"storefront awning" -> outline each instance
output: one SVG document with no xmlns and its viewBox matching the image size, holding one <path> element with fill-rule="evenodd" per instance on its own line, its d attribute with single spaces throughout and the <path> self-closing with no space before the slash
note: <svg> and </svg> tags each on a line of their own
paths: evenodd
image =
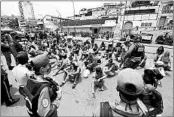
<svg viewBox="0 0 174 117">
<path fill-rule="evenodd" d="M 63 26 L 63 28 L 96 28 L 109 27 L 115 27 L 117 25 L 84 25 L 82 26 Z"/>
</svg>

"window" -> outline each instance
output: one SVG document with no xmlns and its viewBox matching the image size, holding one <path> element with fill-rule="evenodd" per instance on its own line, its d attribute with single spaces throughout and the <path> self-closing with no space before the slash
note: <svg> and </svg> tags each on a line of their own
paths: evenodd
<svg viewBox="0 0 174 117">
<path fill-rule="evenodd" d="M 125 15 L 134 14 L 150 14 L 155 13 L 155 9 L 147 9 L 143 10 L 129 10 L 125 11 Z"/>
</svg>

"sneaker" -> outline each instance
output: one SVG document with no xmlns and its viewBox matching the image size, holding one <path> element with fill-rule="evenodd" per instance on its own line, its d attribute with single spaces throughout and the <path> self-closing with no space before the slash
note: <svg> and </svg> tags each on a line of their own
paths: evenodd
<svg viewBox="0 0 174 117">
<path fill-rule="evenodd" d="M 12 70 L 14 67 L 15 66 L 9 66 L 9 70 Z"/>
<path fill-rule="evenodd" d="M 15 98 L 17 99 L 11 99 L 8 103 L 7 101 L 6 106 L 10 106 L 14 104 L 20 100 L 20 98 Z"/>
<path fill-rule="evenodd" d="M 65 83 L 65 81 L 63 81 L 60 85 L 61 88 Z"/>
<path fill-rule="evenodd" d="M 72 87 L 73 90 L 76 86 L 76 85 L 75 83 Z"/>
</svg>

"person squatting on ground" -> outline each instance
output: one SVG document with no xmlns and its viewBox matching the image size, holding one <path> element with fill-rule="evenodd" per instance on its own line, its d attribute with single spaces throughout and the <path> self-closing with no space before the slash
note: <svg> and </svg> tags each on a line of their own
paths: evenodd
<svg viewBox="0 0 174 117">
<path fill-rule="evenodd" d="M 104 74 L 101 68 L 102 67 L 97 67 L 94 73 L 93 78 L 92 91 L 93 96 L 95 92 L 96 87 L 97 89 L 98 87 L 100 91 L 103 91 L 104 89 L 104 79 L 108 77 L 105 75 Z"/>
<path fill-rule="evenodd" d="M 64 80 L 61 85 L 62 86 L 68 81 L 73 82 L 73 84 L 72 88 L 74 89 L 76 86 L 81 74 L 81 70 L 79 66 L 78 67 L 77 62 L 72 62 L 69 68 L 64 69 L 64 74 L 65 72 L 64 79 Z"/>
<path fill-rule="evenodd" d="M 139 42 L 141 42 L 141 41 L 140 37 L 136 37 L 134 40 L 134 45 L 133 43 L 127 52 L 126 52 L 123 58 L 124 61 L 123 68 L 132 68 L 134 69 L 138 67 L 138 66 L 143 67 L 145 66 L 147 57 L 145 55 L 145 46 Z"/>
<path fill-rule="evenodd" d="M 119 94 L 120 100 L 119 102 L 102 102 L 101 101 L 100 106 L 98 106 L 93 114 L 93 117 L 132 117 L 145 117 L 143 116 L 148 114 L 147 113 L 146 107 L 144 110 L 144 106 L 145 106 L 139 98 L 140 94 L 142 94 L 143 93 L 144 85 L 142 76 L 135 70 L 134 70 L 130 68 L 126 68 L 119 72 L 118 76 L 117 77 L 117 88 L 116 88 Z"/>
<path fill-rule="evenodd" d="M 57 109 L 59 106 L 59 101 L 61 97 L 61 90 L 56 82 L 51 79 L 53 78 L 45 77 L 45 75 L 47 75 L 51 72 L 51 68 L 50 61 L 48 58 L 47 54 L 41 54 L 43 55 L 39 55 L 32 59 L 31 63 L 30 63 L 33 68 L 34 72 L 35 70 L 35 75 L 29 79 L 28 80 L 26 87 L 25 86 L 21 87 L 20 86 L 19 92 L 24 96 L 26 100 L 26 104 L 27 110 L 30 116 L 33 117 L 57 117 Z"/>
</svg>

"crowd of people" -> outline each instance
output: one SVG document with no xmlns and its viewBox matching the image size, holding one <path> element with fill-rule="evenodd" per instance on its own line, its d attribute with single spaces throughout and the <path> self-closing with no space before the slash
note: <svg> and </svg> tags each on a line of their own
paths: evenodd
<svg viewBox="0 0 174 117">
<path fill-rule="evenodd" d="M 59 35 L 49 38 L 46 37 L 41 39 L 37 38 L 29 39 L 24 43 L 22 45 L 17 42 L 8 34 L 2 37 L 1 46 L 1 58 L 4 57 L 3 61 L 1 61 L 1 70 L 3 74 L 1 74 L 2 80 L 1 84 L 3 88 L 2 89 L 6 95 L 2 96 L 4 102 L 9 106 L 19 101 L 19 99 L 13 99 L 10 93 L 10 85 L 8 81 L 8 70 L 12 70 L 13 75 L 18 85 L 20 94 L 25 98 L 28 114 L 32 117 L 56 117 L 62 94 L 61 88 L 63 88 L 64 84 L 69 81 L 73 84 L 72 86 L 73 90 L 78 84 L 79 79 L 83 77 L 88 78 L 89 74 L 93 74 L 92 91 L 91 93 L 95 96 L 96 88 L 102 91 L 104 90 L 104 79 L 111 77 L 117 77 L 117 91 L 119 92 L 120 102 L 112 104 L 107 102 L 101 102 L 100 107 L 93 112 L 93 116 L 119 116 L 117 115 L 126 116 L 132 116 L 143 117 L 141 116 L 154 117 L 157 115 L 162 114 L 163 110 L 163 102 L 161 93 L 156 90 L 158 88 L 160 80 L 165 76 L 165 71 L 171 71 L 170 53 L 168 51 L 164 51 L 164 47 L 162 46 L 157 49 L 157 53 L 154 62 L 154 66 L 144 69 L 144 74 L 142 75 L 135 69 L 138 67 L 144 68 L 146 65 L 147 56 L 145 54 L 145 46 L 139 42 L 141 42 L 141 38 L 136 38 L 133 43 L 126 41 L 123 43 L 117 42 L 115 46 L 114 41 L 112 41 L 107 44 L 103 41 L 99 46 L 95 41 L 95 37 L 91 37 L 91 40 L 81 41 L 75 40 Z M 56 69 L 55 77 L 62 73 L 64 74 L 62 83 L 55 82 L 52 78 L 48 77 L 52 69 Z M 12 67 L 11 63 L 11 55 L 13 55 L 17 65 Z M 8 68 L 4 68 L 5 64 L 7 64 Z M 104 63 L 104 67 L 100 66 Z"/>
</svg>

